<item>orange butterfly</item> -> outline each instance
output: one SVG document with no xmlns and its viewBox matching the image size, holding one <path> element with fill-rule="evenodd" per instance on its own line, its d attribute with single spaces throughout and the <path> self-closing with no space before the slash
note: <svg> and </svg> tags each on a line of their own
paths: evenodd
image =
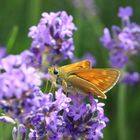
<svg viewBox="0 0 140 140">
<path fill-rule="evenodd" d="M 79 90 L 86 94 L 92 94 L 104 99 L 106 99 L 106 97 L 105 93 L 113 87 L 117 82 L 120 76 L 120 71 L 116 69 L 111 68 L 109 69 L 93 69 L 91 66 L 91 65 L 90 61 L 86 60 L 83 60 L 83 61 L 72 64 L 67 65 L 60 67 L 53 67 L 49 68 L 49 73 L 55 76 L 56 80 L 57 81 L 61 82 L 63 88 L 66 93 L 67 91 L 67 90 L 70 86 L 73 89 Z"/>
</svg>

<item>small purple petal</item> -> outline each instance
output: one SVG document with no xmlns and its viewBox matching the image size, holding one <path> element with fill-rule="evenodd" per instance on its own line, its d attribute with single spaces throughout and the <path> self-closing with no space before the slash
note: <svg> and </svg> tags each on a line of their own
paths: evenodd
<svg viewBox="0 0 140 140">
<path fill-rule="evenodd" d="M 0 46 L 0 59 L 6 56 L 6 48 Z"/>
<path fill-rule="evenodd" d="M 110 44 L 112 40 L 110 33 L 108 28 L 105 28 L 104 30 L 104 34 L 103 35 L 100 39 L 100 41 L 106 48 L 110 48 Z"/>
<path fill-rule="evenodd" d="M 14 124 L 16 123 L 11 117 L 5 116 L 0 116 L 0 120 L 1 122 Z"/>
<path fill-rule="evenodd" d="M 133 15 L 133 11 L 131 7 L 129 6 L 125 7 L 120 7 L 119 10 L 118 17 L 125 19 L 126 19 Z"/>
</svg>

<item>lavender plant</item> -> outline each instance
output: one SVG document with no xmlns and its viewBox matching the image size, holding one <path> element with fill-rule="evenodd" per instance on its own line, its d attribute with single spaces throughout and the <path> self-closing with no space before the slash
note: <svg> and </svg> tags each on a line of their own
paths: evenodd
<svg viewBox="0 0 140 140">
<path fill-rule="evenodd" d="M 122 82 L 126 83 L 127 84 L 133 84 L 139 81 L 140 81 L 140 77 L 139 73 L 134 71 L 135 70 L 131 68 L 134 66 L 132 61 L 132 57 L 139 55 L 140 49 L 140 27 L 139 25 L 135 23 L 130 21 L 130 17 L 133 15 L 133 11 L 131 7 L 129 6 L 125 7 L 121 7 L 119 8 L 118 17 L 121 18 L 122 23 L 121 27 L 114 25 L 111 29 L 111 34 L 108 28 L 106 28 L 104 29 L 104 33 L 100 40 L 104 47 L 108 49 L 109 51 L 109 62 L 112 67 L 118 68 L 122 70 L 128 68 L 129 68 L 133 71 L 131 72 L 125 72 L 122 77 Z"/>
<path fill-rule="evenodd" d="M 140 74 L 136 71 L 135 70 L 133 61 L 132 61 L 134 56 L 135 57 L 139 55 L 140 51 L 140 26 L 134 22 L 130 22 L 130 18 L 133 14 L 133 9 L 129 6 L 125 7 L 121 7 L 119 8 L 118 17 L 122 19 L 121 20 L 122 22 L 121 27 L 117 26 L 112 26 L 111 31 L 107 28 L 104 29 L 104 33 L 100 40 L 104 47 L 108 49 L 109 53 L 109 62 L 111 66 L 119 69 L 122 71 L 121 76 L 121 82 L 125 84 L 119 84 L 118 97 L 118 104 L 117 121 L 118 129 L 117 134 L 118 132 L 118 138 L 121 140 L 127 140 L 127 129 L 125 112 L 126 108 L 125 105 L 127 90 L 126 86 L 129 85 L 133 85 L 138 82 L 140 81 Z M 129 68 L 132 71 L 128 71 Z"/>
<path fill-rule="evenodd" d="M 65 60 L 73 58 L 74 45 L 73 44 L 73 32 L 77 29 L 72 21 L 72 16 L 68 16 L 66 12 L 62 11 L 63 12 L 49 13 L 43 13 L 40 21 L 38 25 L 31 27 L 28 36 L 32 38 L 31 48 L 17 55 L 7 55 L 5 58 L 1 52 L 2 59 L 0 61 L 0 81 L 1 85 L 0 90 L 0 107 L 2 111 L 2 116 L 0 117 L 0 121 L 13 124 L 13 130 L 12 132 L 13 140 L 52 140 L 71 139 L 75 140 L 79 139 L 96 140 L 104 137 L 102 131 L 106 126 L 107 121 L 108 123 L 108 118 L 104 116 L 104 112 L 103 108 L 104 104 L 99 102 L 92 96 L 81 95 L 80 93 L 76 93 L 76 95 L 71 91 L 67 97 L 64 93 L 61 86 L 56 87 L 54 94 L 50 91 L 46 93 L 42 88 L 43 82 L 48 82 L 46 76 L 48 67 L 52 65 L 57 64 Z"/>
<path fill-rule="evenodd" d="M 73 19 L 73 17 L 72 16 L 68 16 L 66 12 L 64 11 L 60 12 L 54 13 L 53 12 L 49 14 L 44 12 L 43 14 L 42 12 L 42 17 L 38 25 L 36 26 L 32 26 L 28 35 L 28 36 L 32 38 L 32 41 L 31 50 L 35 55 L 39 64 L 43 61 L 43 58 L 45 59 L 44 61 L 48 61 L 51 65 L 53 64 L 57 64 L 64 60 L 68 59 L 72 59 L 73 55 L 74 48 L 73 39 L 73 31 L 77 29 L 72 21 Z"/>
</svg>

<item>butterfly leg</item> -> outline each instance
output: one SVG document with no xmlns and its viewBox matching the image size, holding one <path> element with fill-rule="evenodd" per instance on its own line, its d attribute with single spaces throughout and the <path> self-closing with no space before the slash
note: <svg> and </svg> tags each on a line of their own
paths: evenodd
<svg viewBox="0 0 140 140">
<path fill-rule="evenodd" d="M 55 88 L 55 84 L 53 83 L 51 83 L 50 92 L 53 93 Z"/>
<path fill-rule="evenodd" d="M 44 93 L 48 91 L 48 89 L 49 81 L 47 79 L 45 89 L 44 88 Z"/>
<path fill-rule="evenodd" d="M 57 88 L 56 79 L 56 78 L 49 80 L 51 81 L 50 92 L 54 93 L 55 91 L 56 86 Z"/>
<path fill-rule="evenodd" d="M 67 96 L 68 93 L 67 84 L 65 80 L 62 80 L 62 85 L 63 89 Z"/>
</svg>

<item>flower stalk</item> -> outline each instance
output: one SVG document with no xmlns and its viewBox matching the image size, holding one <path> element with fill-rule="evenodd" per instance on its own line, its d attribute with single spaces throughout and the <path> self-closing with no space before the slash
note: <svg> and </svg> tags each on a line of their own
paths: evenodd
<svg viewBox="0 0 140 140">
<path fill-rule="evenodd" d="M 126 109 L 125 105 L 126 103 L 126 91 L 127 87 L 126 84 L 122 83 L 121 82 L 119 86 L 118 97 L 118 104 L 117 102 L 118 108 L 118 114 L 117 112 L 118 116 L 118 121 L 117 119 L 118 127 L 118 132 L 119 140 L 127 140 L 126 135 L 127 137 L 126 132 L 127 128 L 126 127 L 126 121 L 125 123 L 126 119 L 126 115 L 125 117 Z M 126 69 L 125 67 L 122 72 L 123 74 L 126 70 Z"/>
</svg>

